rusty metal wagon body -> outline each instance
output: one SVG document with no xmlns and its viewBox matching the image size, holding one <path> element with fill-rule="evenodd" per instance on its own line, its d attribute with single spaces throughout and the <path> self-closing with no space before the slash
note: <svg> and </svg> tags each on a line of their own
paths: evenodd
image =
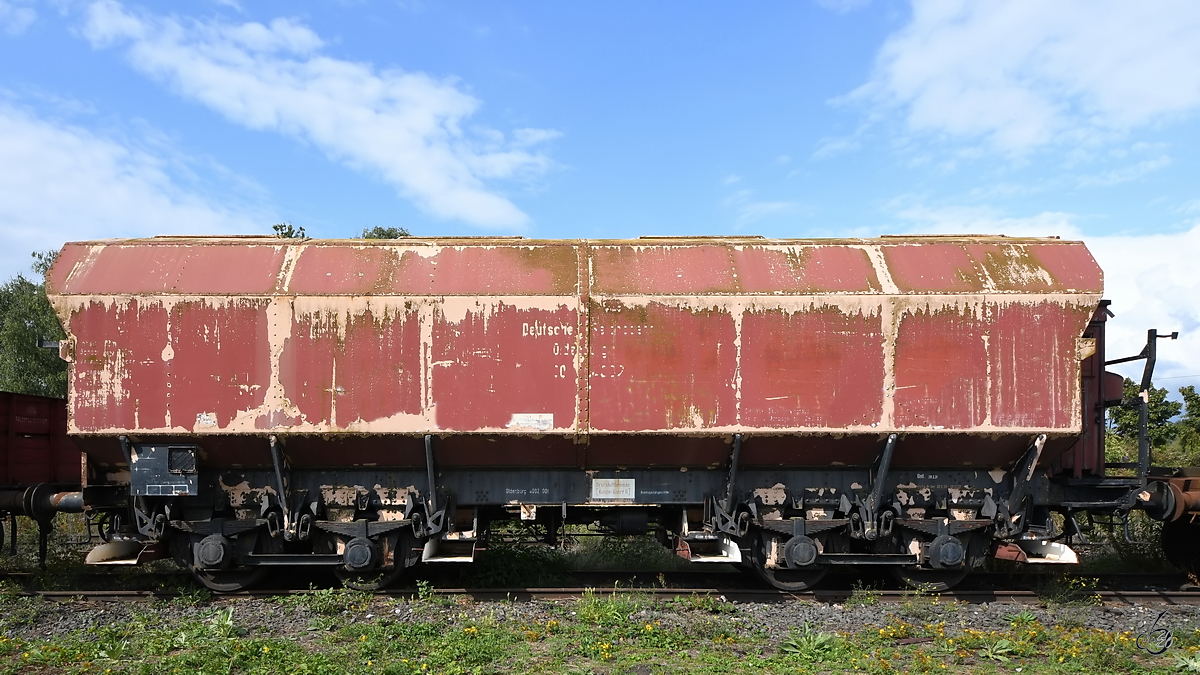
<svg viewBox="0 0 1200 675">
<path fill-rule="evenodd" d="M 243 587 L 273 565 L 328 564 L 356 585 L 384 584 L 415 562 L 470 561 L 490 523 L 509 517 L 536 526 L 552 541 L 566 522 L 595 522 L 614 534 L 653 531 L 689 560 L 752 563 L 777 587 L 807 587 L 835 564 L 884 564 L 913 579 L 948 583 L 998 546 L 1014 557 L 1069 560 L 1069 548 L 1038 543 L 1052 538 L 1050 512 L 1061 499 L 1050 477 L 1103 477 L 1104 354 L 1101 270 L 1081 242 L 997 237 L 903 237 L 832 240 L 771 240 L 747 237 L 545 241 L 497 238 L 419 238 L 386 241 L 165 237 L 68 243 L 47 276 L 48 294 L 68 334 L 60 354 L 71 363 L 69 430 L 88 458 L 88 508 L 112 514 L 115 544 L 93 556 L 95 562 L 122 562 L 170 553 L 216 588 Z"/>
</svg>

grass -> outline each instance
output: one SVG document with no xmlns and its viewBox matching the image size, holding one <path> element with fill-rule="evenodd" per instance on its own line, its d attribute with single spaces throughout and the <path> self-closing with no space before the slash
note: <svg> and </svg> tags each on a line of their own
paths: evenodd
<svg viewBox="0 0 1200 675">
<path fill-rule="evenodd" d="M 1038 577 L 1033 590 L 1047 606 L 1055 607 L 1086 606 L 1097 605 L 1101 604 L 1101 598 L 1096 592 L 1099 580 L 1094 577 L 1078 576 L 1066 573 L 1060 573 L 1056 575 L 1042 575 Z"/>
<path fill-rule="evenodd" d="M 363 598 L 347 591 L 333 591 L 280 601 L 214 600 L 193 605 L 187 612 L 132 608 L 124 620 L 96 623 L 87 630 L 44 639 L 27 636 L 42 609 L 28 598 L 0 594 L 0 673 L 227 673 L 231 674 L 286 673 L 470 674 L 481 673 L 650 673 L 965 672 L 1081 673 L 1094 672 L 1196 672 L 1200 663 L 1200 630 L 1178 632 L 1174 647 L 1157 657 L 1135 649 L 1136 635 L 1073 627 L 1043 625 L 1032 612 L 1019 611 L 1011 615 L 1006 629 L 987 631 L 948 628 L 946 621 L 912 621 L 895 614 L 885 615 L 885 625 L 842 634 L 807 623 L 785 634 L 771 634 L 758 629 L 735 609 L 715 612 L 705 604 L 657 603 L 648 595 L 589 592 L 576 602 L 551 605 L 536 621 L 520 618 L 508 603 L 445 608 L 414 598 L 415 620 L 394 620 L 393 601 Z M 289 610 L 319 618 L 319 627 L 282 629 L 271 620 L 281 613 L 254 611 L 252 602 L 280 603 Z"/>
<path fill-rule="evenodd" d="M 572 545 L 568 547 L 565 555 L 568 567 L 573 570 L 608 571 L 667 571 L 694 569 L 687 561 L 675 554 L 649 535 L 619 537 L 581 537 Z"/>
<path fill-rule="evenodd" d="M 848 606 L 871 606 L 877 604 L 882 594 L 879 589 L 866 585 L 860 580 L 855 580 L 852 586 L 851 596 L 844 602 Z"/>
<path fill-rule="evenodd" d="M 319 589 L 310 586 L 309 592 L 300 594 L 280 596 L 277 602 L 286 607 L 305 609 L 314 614 L 322 616 L 333 616 L 364 610 L 372 604 L 374 598 L 373 593 L 342 588 L 331 588 Z"/>
</svg>

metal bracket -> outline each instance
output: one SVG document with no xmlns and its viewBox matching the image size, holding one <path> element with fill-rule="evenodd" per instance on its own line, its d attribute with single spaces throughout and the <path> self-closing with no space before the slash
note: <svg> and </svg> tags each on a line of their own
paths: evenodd
<svg viewBox="0 0 1200 675">
<path fill-rule="evenodd" d="M 885 487 L 891 463 L 898 440 L 898 434 L 889 434 L 887 441 L 878 461 L 878 467 L 874 474 L 870 491 L 865 501 L 859 498 L 855 498 L 859 506 L 858 523 L 851 517 L 851 531 L 852 537 L 873 541 L 891 532 L 891 521 L 894 516 L 890 511 L 880 512 Z"/>
<path fill-rule="evenodd" d="M 1138 355 L 1106 361 L 1105 366 L 1145 359 L 1143 374 L 1139 389 L 1139 400 L 1136 404 L 1139 409 L 1138 440 L 1138 455 L 1137 470 L 1141 488 L 1146 486 L 1151 461 L 1148 428 L 1149 391 L 1152 386 L 1153 373 L 1156 363 L 1157 339 L 1178 340 L 1178 331 L 1160 335 L 1156 329 L 1148 329 L 1146 345 Z M 1134 503 L 1131 499 L 1130 506 Z"/>
<path fill-rule="evenodd" d="M 998 537 L 1009 537 L 1025 529 L 1025 501 L 1028 496 L 1031 483 L 1047 438 L 1045 434 L 1040 433 L 1018 463 L 1013 472 L 1013 486 L 1008 499 L 1000 502 L 997 517 L 996 533 Z"/>
<path fill-rule="evenodd" d="M 427 478 L 427 493 L 424 497 L 425 516 L 421 536 L 429 536 L 439 533 L 444 529 L 446 512 L 445 508 L 438 510 L 437 505 L 437 490 L 432 435 L 426 434 L 424 438 Z"/>
<path fill-rule="evenodd" d="M 751 518 L 749 513 L 744 511 L 739 514 L 731 514 L 723 508 L 721 501 L 714 496 L 710 496 L 705 502 L 704 524 L 714 532 L 722 532 L 737 537 L 743 536 L 748 532 Z"/>
<path fill-rule="evenodd" d="M 132 473 L 132 449 L 127 436 L 123 435 L 118 437 L 118 440 L 122 451 L 128 467 Z"/>
<path fill-rule="evenodd" d="M 290 541 L 296 538 L 296 530 L 291 513 L 290 468 L 280 442 L 276 435 L 270 435 L 269 440 L 272 460 L 276 481 L 276 486 L 283 521 L 280 528 L 286 541 Z"/>
<path fill-rule="evenodd" d="M 722 509 L 727 513 L 732 513 L 735 509 L 734 499 L 736 494 L 738 472 L 740 460 L 740 454 L 743 436 L 740 434 L 734 434 L 731 453 L 730 468 L 727 481 L 726 492 L 723 503 L 721 505 Z"/>
<path fill-rule="evenodd" d="M 151 507 L 148 513 L 138 506 L 140 502 L 143 507 L 146 499 L 139 497 L 134 500 L 132 508 L 136 527 L 139 533 L 153 540 L 160 539 L 164 533 L 168 522 L 168 516 L 161 508 Z"/>
</svg>

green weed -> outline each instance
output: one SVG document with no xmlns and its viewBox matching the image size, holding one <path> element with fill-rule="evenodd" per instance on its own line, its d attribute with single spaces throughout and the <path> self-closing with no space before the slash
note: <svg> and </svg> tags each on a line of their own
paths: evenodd
<svg viewBox="0 0 1200 675">
<path fill-rule="evenodd" d="M 369 592 L 341 588 L 319 589 L 311 586 L 307 592 L 284 597 L 281 602 L 289 605 L 302 607 L 315 614 L 329 616 L 355 611 L 364 611 L 370 606 L 375 597 Z"/>
<path fill-rule="evenodd" d="M 587 623 L 599 626 L 614 626 L 628 621 L 629 617 L 650 604 L 648 597 L 640 593 L 627 593 L 619 594 L 615 591 L 607 595 L 597 594 L 595 589 L 587 588 L 576 605 L 576 611 L 578 619 Z"/>
<path fill-rule="evenodd" d="M 882 594 L 878 589 L 868 587 L 863 584 L 861 580 L 856 580 L 853 585 L 851 595 L 844 603 L 848 606 L 871 606 L 877 604 Z"/>
<path fill-rule="evenodd" d="M 1031 611 L 1027 609 L 1022 609 L 1021 611 L 1007 615 L 1005 618 L 1013 628 L 1020 628 L 1029 626 L 1037 622 L 1037 616 Z"/>
<path fill-rule="evenodd" d="M 479 555 L 478 563 L 468 572 L 467 584 L 482 588 L 506 588 L 562 585 L 570 579 L 570 567 L 566 554 L 561 550 L 541 545 L 530 545 L 495 543 Z"/>
<path fill-rule="evenodd" d="M 194 607 L 207 604 L 212 601 L 213 597 L 212 591 L 205 587 L 196 585 L 189 585 L 179 590 L 177 595 L 171 601 L 172 604 L 182 607 Z"/>
<path fill-rule="evenodd" d="M 1040 578 L 1034 589 L 1039 598 L 1048 605 L 1099 605 L 1102 599 L 1096 592 L 1099 580 L 1093 577 L 1078 577 L 1061 574 L 1056 576 L 1047 576 Z"/>
<path fill-rule="evenodd" d="M 808 662 L 822 662 L 839 652 L 843 642 L 837 635 L 819 631 L 806 621 L 799 631 L 793 631 L 788 638 L 780 646 L 781 651 Z"/>
<path fill-rule="evenodd" d="M 1191 672 L 1200 672 L 1200 655 L 1196 654 L 1183 654 L 1177 653 L 1173 655 L 1175 662 L 1174 666 L 1176 670 Z"/>
<path fill-rule="evenodd" d="M 713 614 L 722 614 L 736 611 L 735 607 L 722 597 L 718 598 L 710 595 L 700 595 L 694 592 L 688 596 L 675 596 L 670 602 L 672 608 L 678 611 L 686 611 L 703 612 Z"/>
<path fill-rule="evenodd" d="M 579 543 L 569 549 L 566 559 L 569 569 L 598 571 L 603 570 L 668 571 L 688 569 L 690 564 L 666 548 L 653 537 L 648 535 L 619 537 L 613 536 L 580 538 Z"/>
<path fill-rule="evenodd" d="M 978 654 L 982 658 L 1006 663 L 1011 660 L 1011 655 L 1013 651 L 1013 641 L 1006 639 L 1000 639 L 995 642 L 990 644 L 979 650 Z"/>
</svg>

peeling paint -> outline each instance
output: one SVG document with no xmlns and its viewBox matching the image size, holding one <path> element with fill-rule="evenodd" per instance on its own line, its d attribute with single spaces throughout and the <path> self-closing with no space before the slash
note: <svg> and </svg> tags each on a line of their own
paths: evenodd
<svg viewBox="0 0 1200 675">
<path fill-rule="evenodd" d="M 758 499 L 760 503 L 766 506 L 772 506 L 784 504 L 788 501 L 786 486 L 781 483 L 777 483 L 769 488 L 762 488 L 754 490 L 753 494 Z"/>
<path fill-rule="evenodd" d="M 1079 337 L 1101 295 L 1100 272 L 1082 244 L 1050 240 L 967 237 L 818 240 L 575 241 L 445 240 L 290 242 L 224 239 L 133 240 L 68 244 L 48 277 L 48 296 L 70 334 L 63 343 L 72 345 L 70 428 L 74 434 L 417 434 L 435 432 L 574 436 L 581 443 L 592 433 L 688 435 L 945 433 L 1073 435 L 1080 429 L 1079 360 L 1095 347 Z M 206 269 L 192 265 L 200 260 L 223 262 Z"/>
</svg>

